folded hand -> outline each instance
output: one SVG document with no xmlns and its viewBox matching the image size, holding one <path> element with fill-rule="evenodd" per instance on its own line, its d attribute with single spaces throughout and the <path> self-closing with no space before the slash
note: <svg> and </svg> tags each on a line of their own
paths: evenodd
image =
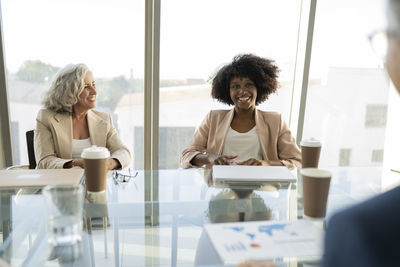
<svg viewBox="0 0 400 267">
<path fill-rule="evenodd" d="M 113 158 L 109 158 L 107 163 L 108 165 L 108 170 L 112 170 L 121 168 L 121 166 L 118 160 L 117 160 Z"/>
<path fill-rule="evenodd" d="M 259 166 L 263 165 L 262 162 L 262 161 L 252 158 L 249 159 L 241 162 L 236 162 L 236 164 L 241 165 Z"/>
<path fill-rule="evenodd" d="M 239 155 L 230 156 L 220 155 L 210 154 L 209 157 L 209 163 L 213 165 L 229 165 L 233 163 L 233 159 L 237 158 L 238 156 Z"/>
</svg>

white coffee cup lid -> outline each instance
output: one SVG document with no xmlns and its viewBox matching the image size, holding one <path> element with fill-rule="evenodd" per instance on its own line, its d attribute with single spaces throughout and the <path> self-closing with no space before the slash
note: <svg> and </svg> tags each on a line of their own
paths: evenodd
<svg viewBox="0 0 400 267">
<path fill-rule="evenodd" d="M 301 141 L 300 145 L 302 146 L 313 147 L 319 147 L 321 146 L 321 142 L 318 140 L 314 138 L 309 138 L 311 139 L 306 139 Z"/>
<path fill-rule="evenodd" d="M 89 159 L 99 159 L 108 158 L 110 157 L 110 153 L 108 149 L 105 147 L 101 147 L 93 145 L 93 146 L 86 148 L 82 151 L 81 156 L 82 158 Z"/>
<path fill-rule="evenodd" d="M 330 172 L 326 170 L 322 170 L 317 168 L 305 168 L 300 170 L 300 174 L 304 176 L 312 177 L 325 178 L 329 178 L 331 177 L 331 173 Z"/>
</svg>

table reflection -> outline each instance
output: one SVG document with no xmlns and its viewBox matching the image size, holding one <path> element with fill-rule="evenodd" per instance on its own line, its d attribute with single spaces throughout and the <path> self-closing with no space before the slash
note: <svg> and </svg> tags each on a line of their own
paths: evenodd
<svg viewBox="0 0 400 267">
<path fill-rule="evenodd" d="M 212 196 L 209 202 L 209 206 L 207 216 L 210 222 L 214 223 L 246 221 L 265 220 L 271 219 L 272 215 L 272 210 L 266 204 L 263 198 L 253 190 L 242 190 L 226 189 L 213 196 Z"/>
</svg>

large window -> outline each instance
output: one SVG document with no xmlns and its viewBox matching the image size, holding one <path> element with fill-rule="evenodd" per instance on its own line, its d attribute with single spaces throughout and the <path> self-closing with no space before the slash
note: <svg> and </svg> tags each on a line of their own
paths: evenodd
<svg viewBox="0 0 400 267">
<path fill-rule="evenodd" d="M 144 73 L 145 1 L 107 0 L 102 1 L 36 0 L 0 0 L 2 5 L 4 37 L 14 164 L 24 164 L 28 162 L 26 149 L 25 132 L 35 127 L 35 118 L 43 97 L 54 74 L 62 67 L 70 63 L 86 63 L 93 71 L 99 90 L 97 109 L 111 114 L 121 137 L 135 155 L 133 164 L 136 169 L 143 168 Z M 281 70 L 279 80 L 282 87 L 264 103 L 260 105 L 260 109 L 280 112 L 288 123 L 290 118 L 294 77 L 297 44 L 299 30 L 300 12 L 302 1 L 294 0 L 273 1 L 257 0 L 242 1 L 223 0 L 217 1 L 170 0 L 161 2 L 160 34 L 159 151 L 159 165 L 161 169 L 178 167 L 180 154 L 209 110 L 233 108 L 211 100 L 209 79 L 221 65 L 230 62 L 236 54 L 252 53 L 275 60 Z M 382 64 L 373 53 L 366 36 L 370 31 L 384 27 L 383 1 L 342 0 L 336 1 L 318 0 L 312 47 L 310 73 L 304 125 L 303 138 L 314 137 L 322 140 L 321 166 L 349 165 L 379 165 L 383 162 L 385 134 L 388 118 L 388 95 L 389 81 Z"/>
<path fill-rule="evenodd" d="M 258 0 L 242 1 L 223 0 L 219 1 L 194 1 L 167 0 L 161 4 L 160 81 L 160 91 L 159 168 L 175 168 L 179 166 L 179 160 L 181 152 L 188 144 L 194 132 L 206 115 L 212 109 L 228 109 L 233 108 L 212 100 L 209 79 L 220 66 L 231 61 L 237 54 L 250 53 L 275 60 L 281 71 L 279 80 L 282 87 L 264 103 L 258 107 L 263 110 L 280 112 L 288 123 L 296 52 L 297 38 L 300 10 L 300 1 L 295 0 L 273 1 Z"/>
<path fill-rule="evenodd" d="M 322 148 L 320 166 L 372 166 L 381 165 L 384 146 L 389 85 L 389 80 L 383 65 L 371 49 L 367 36 L 372 31 L 383 27 L 384 23 L 383 1 L 367 1 L 357 0 L 351 1 L 341 0 L 337 1 L 319 0 L 317 6 L 308 91 L 304 127 L 303 138 L 315 137 L 322 140 Z"/>
<path fill-rule="evenodd" d="M 11 124 L 14 164 L 24 164 L 28 163 L 25 136 L 25 132 L 35 128 L 35 120 L 37 112 L 40 108 L 43 95 L 48 89 L 54 74 L 61 68 L 68 64 L 75 63 L 85 63 L 92 71 L 97 84 L 98 92 L 97 110 L 112 114 L 114 123 L 120 135 L 129 148 L 133 151 L 136 135 L 142 136 L 143 127 L 137 129 L 133 126 L 143 126 L 144 24 L 144 1 L 133 1 L 115 0 L 105 1 L 35 0 L 1 0 L 2 5 L 5 51 Z"/>
</svg>

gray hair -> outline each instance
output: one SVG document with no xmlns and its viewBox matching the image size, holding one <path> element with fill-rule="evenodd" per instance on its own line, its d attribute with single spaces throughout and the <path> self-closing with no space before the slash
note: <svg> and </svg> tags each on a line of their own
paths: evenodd
<svg viewBox="0 0 400 267">
<path fill-rule="evenodd" d="M 84 80 L 86 75 L 89 71 L 88 67 L 84 64 L 78 64 L 72 65 L 72 64 L 66 66 L 58 72 L 49 89 L 43 101 L 43 105 L 48 109 L 53 111 L 57 113 L 72 113 L 73 107 L 78 101 L 80 95 L 84 88 Z"/>
<path fill-rule="evenodd" d="M 385 4 L 386 13 L 388 28 L 389 30 L 397 32 L 400 32 L 400 0 L 387 0 Z"/>
</svg>

